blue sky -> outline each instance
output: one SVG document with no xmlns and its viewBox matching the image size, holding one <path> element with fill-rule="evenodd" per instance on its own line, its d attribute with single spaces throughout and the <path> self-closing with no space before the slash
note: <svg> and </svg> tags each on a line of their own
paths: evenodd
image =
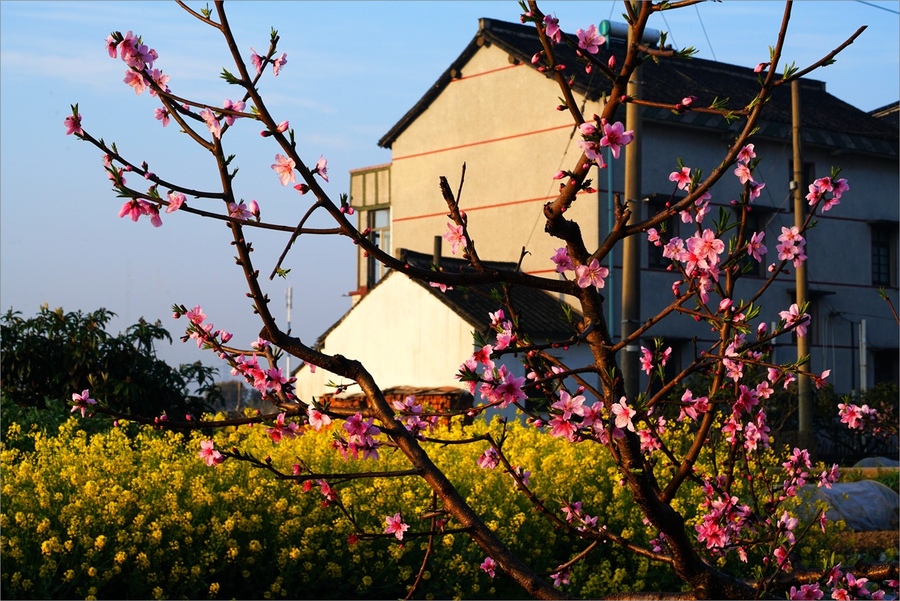
<svg viewBox="0 0 900 601">
<path fill-rule="evenodd" d="M 240 271 L 233 261 L 226 227 L 185 214 L 164 215 L 162 229 L 116 217 L 122 202 L 109 188 L 97 149 L 63 133 L 70 104 L 79 103 L 86 130 L 111 142 L 136 163 L 145 160 L 164 178 L 200 188 L 215 186 L 214 164 L 172 125 L 164 129 L 152 118 L 156 102 L 146 94 L 138 97 L 123 83 L 124 63 L 108 58 L 103 41 L 112 30 L 132 30 L 160 54 L 156 66 L 171 76 L 169 85 L 176 94 L 217 105 L 239 94 L 217 77 L 222 67 L 231 67 L 221 36 L 168 2 L 4 2 L 0 2 L 0 309 L 14 308 L 29 316 L 43 303 L 69 310 L 107 308 L 119 314 L 113 329 L 121 329 L 140 318 L 159 319 L 176 337 L 182 333 L 168 310 L 172 304 L 202 305 L 214 326 L 232 331 L 241 345 L 254 340 L 261 324 L 250 312 Z M 331 182 L 325 188 L 334 198 L 348 191 L 348 170 L 391 161 L 389 151 L 377 147 L 377 141 L 413 105 L 476 34 L 479 16 L 517 21 L 519 6 L 513 2 L 236 2 L 225 5 L 242 52 L 266 49 L 270 27 L 278 28 L 288 63 L 279 78 L 264 77 L 262 91 L 277 120 L 288 120 L 297 133 L 302 155 L 312 164 L 321 155 L 327 156 Z M 803 67 L 824 55 L 863 24 L 870 28 L 831 65 L 812 76 L 826 82 L 830 93 L 867 111 L 900 99 L 899 2 L 803 1 L 796 2 L 784 58 Z M 649 26 L 670 32 L 669 41 L 679 47 L 694 45 L 702 57 L 750 67 L 768 58 L 784 6 L 772 1 L 705 3 L 654 17 Z M 289 258 L 290 278 L 270 283 L 269 293 L 277 313 L 284 315 L 285 286 L 293 285 L 293 330 L 310 343 L 351 306 L 346 293 L 354 288 L 354 247 L 342 239 L 305 240 Z M 250 123 L 226 138 L 241 170 L 238 183 L 242 196 L 259 200 L 265 220 L 294 224 L 308 204 L 291 189 L 281 187 L 269 166 L 277 150 L 258 137 L 258 126 Z M 621 2 L 541 2 L 569 32 L 604 19 L 621 20 Z M 255 259 L 262 272 L 269 272 L 285 241 L 281 237 L 257 234 Z M 217 363 L 212 356 L 179 342 L 158 350 L 168 361 Z"/>
</svg>

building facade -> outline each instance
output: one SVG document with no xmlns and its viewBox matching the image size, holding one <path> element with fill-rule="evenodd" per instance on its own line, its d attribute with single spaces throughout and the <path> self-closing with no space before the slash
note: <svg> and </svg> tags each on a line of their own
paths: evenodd
<svg viewBox="0 0 900 601">
<path fill-rule="evenodd" d="M 526 249 L 520 268 L 529 273 L 555 278 L 551 257 L 563 243 L 544 234 L 543 204 L 556 197 L 559 183 L 551 178 L 557 170 L 571 168 L 582 152 L 568 111 L 558 111 L 558 85 L 530 62 L 539 45 L 532 27 L 482 18 L 476 37 L 401 120 L 378 143 L 392 151 L 392 163 L 351 171 L 351 203 L 358 212 L 360 229 L 370 228 L 373 241 L 396 257 L 404 249 L 431 254 L 435 237 L 446 231 L 447 209 L 438 186 L 439 176 L 446 176 L 455 190 L 465 164 L 460 206 L 468 216 L 468 229 L 482 259 L 515 263 Z M 811 368 L 815 373 L 830 369 L 832 383 L 841 394 L 898 378 L 900 332 L 880 289 L 898 306 L 898 225 L 900 221 L 897 105 L 868 114 L 827 93 L 823 82 L 803 79 L 800 85 L 803 188 L 837 166 L 851 185 L 838 207 L 820 217 L 807 236 Z M 644 107 L 641 116 L 641 217 L 650 217 L 678 194 L 668 176 L 681 163 L 707 175 L 718 165 L 742 124 L 713 115 Z M 769 252 L 765 264 L 777 262 L 776 243 L 782 226 L 793 226 L 791 112 L 788 86 L 775 91 L 752 140 L 761 161 L 754 178 L 766 184 L 751 213 L 753 231 L 765 230 Z M 700 59 L 647 62 L 641 69 L 643 99 L 672 103 L 694 94 L 700 107 L 727 96 L 731 107 L 743 108 L 759 89 L 754 70 Z M 353 313 L 360 310 L 383 344 L 373 355 L 376 379 L 388 352 L 424 352 L 404 337 L 404 351 L 391 342 L 393 301 L 380 301 L 381 280 L 389 289 L 403 285 L 360 251 Z M 581 193 L 567 216 L 580 224 L 588 248 L 596 248 L 610 230 L 613 194 L 624 194 L 624 159 L 608 161 L 611 167 L 590 173 L 597 193 Z M 644 242 L 641 259 L 641 320 L 651 317 L 670 302 L 674 276 L 658 248 Z M 674 367 L 693 356 L 695 340 L 701 349 L 710 337 L 708 327 L 675 315 L 652 328 L 647 337 L 660 337 L 675 350 Z M 609 85 L 600 74 L 586 75 L 567 46 L 559 45 L 559 60 L 575 74 L 574 93 L 584 115 L 600 114 Z M 791 276 L 780 279 L 767 293 L 762 319 L 772 323 L 794 301 L 795 285 Z M 612 254 L 611 276 L 604 291 L 611 331 L 617 331 L 621 318 L 621 252 Z M 443 336 L 460 356 L 430 360 L 428 368 L 452 372 L 473 349 L 460 332 L 473 324 L 450 326 Z M 737 178 L 726 175 L 712 191 L 712 215 L 730 208 L 743 189 Z M 323 349 L 365 359 L 353 334 L 339 344 L 334 328 L 319 341 Z M 752 294 L 765 278 L 765 269 L 745 278 L 737 296 Z M 775 351 L 776 362 L 795 360 L 796 349 L 787 339 Z M 673 220 L 667 224 L 670 234 L 688 237 L 696 225 Z M 602 53 L 624 56 L 624 41 L 612 38 Z M 441 324 L 448 319 L 422 314 L 420 324 Z M 422 385 L 446 385 L 446 380 L 424 382 L 436 375 L 423 376 Z"/>
</svg>

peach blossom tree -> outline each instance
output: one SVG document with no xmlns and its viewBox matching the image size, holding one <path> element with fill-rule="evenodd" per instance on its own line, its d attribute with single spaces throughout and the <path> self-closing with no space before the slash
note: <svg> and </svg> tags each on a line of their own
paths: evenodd
<svg viewBox="0 0 900 601">
<path fill-rule="evenodd" d="M 546 234 L 558 240 L 559 248 L 549 262 L 562 277 L 548 278 L 494 267 L 481 257 L 468 229 L 469 220 L 445 177 L 436 191 L 447 203 L 449 223 L 444 238 L 471 266 L 463 272 L 420 268 L 383 251 L 357 226 L 347 197 L 331 198 L 319 183 L 328 180 L 328 162 L 315 149 L 301 148 L 286 115 L 273 115 L 258 88 L 262 78 L 280 76 L 288 61 L 274 29 L 263 53 L 234 38 L 223 2 L 199 11 L 179 2 L 188 15 L 219 31 L 234 63 L 221 74 L 237 93 L 221 105 L 182 97 L 160 66 L 162 58 L 136 34 L 115 32 L 106 40 L 109 57 L 125 62 L 125 84 L 160 101 L 154 115 L 164 127 L 171 123 L 214 158 L 218 183 L 213 191 L 170 180 L 88 132 L 89 109 L 83 117 L 76 103 L 65 123 L 68 133 L 100 149 L 113 190 L 125 200 L 118 214 L 159 227 L 165 219 L 205 218 L 226 223 L 262 331 L 245 349 L 233 345 L 231 334 L 212 325 L 200 306 L 174 305 L 173 316 L 186 320 L 185 340 L 216 353 L 270 401 L 270 412 L 230 419 L 142 416 L 115 410 L 86 390 L 72 394 L 73 410 L 184 430 L 263 424 L 275 444 L 285 444 L 308 428 L 333 430 L 335 451 L 355 466 L 344 474 L 322 474 L 302 461 L 284 466 L 204 441 L 197 456 L 213 469 L 224 461 L 244 461 L 270 471 L 273 477 L 319 489 L 342 512 L 341 486 L 352 478 L 394 478 L 399 490 L 408 476 L 423 479 L 433 492 L 433 508 L 424 531 L 398 512 L 385 515 L 383 524 L 358 523 L 355 538 L 427 536 L 431 539 L 462 531 L 485 552 L 481 569 L 492 577 L 503 572 L 521 586 L 523 595 L 544 598 L 565 597 L 562 588 L 575 561 L 589 562 L 599 543 L 611 542 L 671 568 L 695 598 L 752 598 L 778 594 L 799 598 L 879 596 L 896 586 L 897 566 L 871 566 L 851 574 L 836 566 L 817 571 L 792 570 L 791 554 L 809 528 L 827 524 L 823 510 L 801 522 L 792 508 L 804 484 L 830 487 L 837 477 L 836 467 L 815 469 L 806 450 L 796 448 L 772 471 L 764 458 L 772 453 L 765 407 L 775 388 L 802 376 L 822 385 L 827 375 L 804 372 L 799 363 L 773 364 L 770 352 L 777 336 L 804 336 L 809 320 L 805 306 L 786 307 L 773 331 L 754 321 L 769 284 L 806 260 L 804 235 L 817 213 L 833 210 L 850 187 L 837 170 L 809 185 L 809 212 L 801 227 L 784 228 L 776 244 L 750 228 L 747 216 L 764 185 L 754 179 L 757 158 L 752 136 L 772 91 L 826 63 L 861 32 L 808 68 L 776 71 L 792 8 L 788 2 L 771 54 L 758 66 L 758 95 L 745 107 L 699 106 L 694 96 L 673 97 L 666 108 L 727 116 L 741 125 L 717 167 L 706 176 L 682 164 L 669 178 L 685 196 L 650 218 L 634 221 L 627 204 L 618 200 L 611 232 L 595 249 L 587 246 L 579 224 L 566 216 L 578 193 L 590 188 L 589 169 L 606 169 L 605 151 L 616 161 L 635 135 L 614 117 L 621 106 L 642 101 L 627 94 L 627 83 L 642 60 L 681 60 L 691 54 L 630 43 L 620 63 L 601 49 L 604 39 L 594 24 L 584 24 L 571 36 L 533 1 L 522 5 L 522 22 L 534 25 L 535 63 L 556 80 L 583 152 L 572 165 L 546 178 L 559 180 L 559 195 L 542 207 Z M 479 399 L 471 409 L 458 413 L 430 413 L 414 396 L 392 404 L 364 365 L 350 357 L 327 354 L 281 327 L 270 309 L 268 291 L 299 236 L 341 236 L 389 268 L 440 287 L 492 284 L 499 292 L 490 333 L 476 337 L 476 353 L 460 359 L 459 381 Z M 513 465 L 499 436 L 475 436 L 463 442 L 484 447 L 479 466 L 507 471 L 536 512 L 584 549 L 554 565 L 536 565 L 512 553 L 429 456 L 429 446 L 442 444 L 439 424 L 512 408 L 532 427 L 613 458 L 621 480 L 658 536 L 647 542 L 606 528 L 599 509 L 540 497 L 529 487 L 529 471 Z M 671 263 L 672 302 L 626 338 L 616 342 L 602 311 L 610 252 L 632 236 L 657 244 Z M 259 202 L 241 200 L 233 187 L 238 174 L 228 143 L 232 128 L 257 128 L 272 146 L 273 173 L 305 209 L 294 224 L 265 222 Z M 688 314 L 715 330 L 716 340 L 673 377 L 664 376 L 671 348 L 641 348 L 641 364 L 654 388 L 628 396 L 616 354 L 653 334 L 653 325 L 676 313 Z M 519 325 L 517 305 L 504 292 L 514 285 L 565 295 L 574 308 L 572 336 L 564 340 L 532 341 Z M 365 410 L 339 410 L 316 398 L 298 398 L 282 361 L 285 354 L 356 383 L 366 398 Z M 572 91 L 571 69 L 592 69 L 613 86 L 600 115 L 582 115 Z M 734 218 L 714 220 L 708 215 L 712 187 L 727 177 L 738 177 L 744 188 Z M 254 261 L 251 233 L 263 229 L 281 233 L 287 242 L 268 280 Z M 748 263 L 763 261 L 767 244 L 776 247 L 778 258 L 754 296 L 739 300 L 734 290 Z M 695 4 L 690 1 L 624 3 L 632 40 L 640 40 L 651 14 Z M 690 526 L 672 501 L 685 486 L 702 490 L 701 521 Z M 872 409 L 845 404 L 840 417 L 852 428 L 879 421 Z M 408 471 L 378 471 L 379 453 L 390 447 L 408 458 Z M 592 360 L 576 366 L 558 358 L 560 348 L 587 345 Z M 690 238 L 670 236 L 661 225 L 673 216 L 696 226 Z M 723 459 L 716 474 L 699 470 L 697 461 L 712 448 Z M 741 574 L 724 572 L 719 559 L 734 555 L 749 565 Z M 556 55 L 562 45 L 575 49 L 578 63 L 562 66 Z M 518 377 L 499 360 L 512 356 L 522 363 L 527 377 Z M 677 446 L 665 433 L 678 423 L 689 436 Z M 329 229 L 310 227 L 310 218 L 324 212 L 334 223 Z"/>
</svg>

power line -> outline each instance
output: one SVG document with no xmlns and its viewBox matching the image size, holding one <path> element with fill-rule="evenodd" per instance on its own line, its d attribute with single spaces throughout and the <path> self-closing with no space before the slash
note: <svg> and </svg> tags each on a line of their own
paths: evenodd
<svg viewBox="0 0 900 601">
<path fill-rule="evenodd" d="M 900 11 L 893 10 L 889 8 L 875 4 L 871 2 L 867 2 L 863 0 L 855 0 L 862 4 L 890 12 L 890 13 L 900 15 Z"/>
<path fill-rule="evenodd" d="M 701 27 L 707 42 L 710 48 L 714 61 L 718 62 L 715 53 L 701 17 L 698 6 L 694 5 Z"/>
</svg>

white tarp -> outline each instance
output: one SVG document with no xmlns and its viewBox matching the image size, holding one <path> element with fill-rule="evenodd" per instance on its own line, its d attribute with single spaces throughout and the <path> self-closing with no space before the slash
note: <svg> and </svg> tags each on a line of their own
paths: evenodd
<svg viewBox="0 0 900 601">
<path fill-rule="evenodd" d="M 835 483 L 831 489 L 821 488 L 808 488 L 805 492 L 811 493 L 811 497 L 801 514 L 811 517 L 810 507 L 814 513 L 817 500 L 825 501 L 829 508 L 825 514 L 829 521 L 844 520 L 848 529 L 855 531 L 874 531 L 897 530 L 900 513 L 900 495 L 890 488 L 874 480 L 865 480 L 857 482 Z"/>
</svg>

